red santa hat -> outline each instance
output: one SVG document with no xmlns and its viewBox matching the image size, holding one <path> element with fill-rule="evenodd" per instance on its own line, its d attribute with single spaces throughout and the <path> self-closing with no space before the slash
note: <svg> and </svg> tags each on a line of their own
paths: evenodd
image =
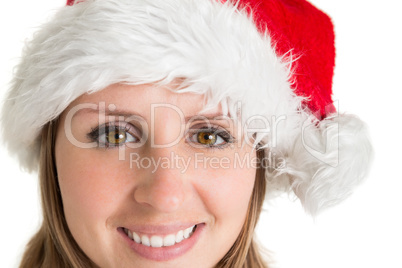
<svg viewBox="0 0 402 268">
<path fill-rule="evenodd" d="M 267 154 L 274 155 L 275 163 L 266 168 L 266 178 L 269 190 L 280 189 L 292 189 L 300 199 L 307 211 L 313 214 L 344 199 L 366 175 L 371 156 L 371 147 L 365 126 L 357 117 L 337 113 L 331 97 L 335 55 L 333 26 L 328 16 L 304 0 L 251 0 L 229 1 L 205 0 L 92 0 L 78 1 L 68 0 L 66 6 L 36 34 L 27 47 L 7 96 L 2 115 L 3 132 L 7 149 L 19 158 L 22 167 L 28 170 L 37 170 L 40 147 L 39 133 L 46 123 L 58 117 L 74 99 L 83 94 L 95 92 L 115 83 L 138 84 L 148 83 L 167 84 L 180 77 L 184 83 L 178 92 L 196 92 L 207 96 L 209 106 L 220 104 L 230 115 L 236 115 L 237 103 L 242 103 L 242 119 L 246 120 L 257 115 L 268 119 L 268 124 L 254 121 L 254 126 L 267 130 L 254 134 L 256 145 Z"/>
<path fill-rule="evenodd" d="M 272 39 L 272 45 L 279 57 L 289 57 L 291 53 L 294 57 L 298 57 L 297 64 L 293 69 L 292 78 L 294 82 L 294 88 L 295 94 L 309 98 L 305 103 L 311 111 L 316 112 L 319 116 L 324 117 L 328 114 L 336 111 L 332 102 L 332 81 L 335 62 L 334 31 L 330 18 L 325 14 L 306 1 L 288 1 L 268 0 L 264 1 L 250 0 L 241 0 L 236 2 L 236 5 L 246 13 L 252 16 L 255 26 L 261 34 L 269 34 Z M 67 0 L 67 5 L 70 6 L 84 1 L 71 0 Z"/>
</svg>

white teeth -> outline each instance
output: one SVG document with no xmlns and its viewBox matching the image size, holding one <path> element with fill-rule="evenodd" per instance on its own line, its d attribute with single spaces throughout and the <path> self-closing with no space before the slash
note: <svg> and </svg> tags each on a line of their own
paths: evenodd
<svg viewBox="0 0 402 268">
<path fill-rule="evenodd" d="M 137 243 L 141 243 L 141 239 L 137 233 L 133 232 L 133 240 Z"/>
<path fill-rule="evenodd" d="M 180 243 L 184 238 L 184 233 L 181 229 L 176 235 L 175 240 L 176 243 Z"/>
<path fill-rule="evenodd" d="M 191 232 L 192 232 L 192 230 L 194 226 L 192 227 L 190 227 L 184 230 L 184 237 L 185 239 L 189 237 Z"/>
<path fill-rule="evenodd" d="M 152 236 L 150 240 L 151 247 L 162 247 L 163 245 L 163 238 L 159 236 Z"/>
<path fill-rule="evenodd" d="M 175 244 L 175 236 L 174 234 L 170 234 L 172 235 L 165 236 L 163 240 L 163 245 L 166 246 L 171 246 Z"/>
<path fill-rule="evenodd" d="M 136 243 L 145 245 L 146 246 L 154 247 L 156 248 L 166 246 L 173 246 L 174 244 L 182 242 L 185 239 L 189 238 L 193 232 L 195 225 L 194 226 L 187 228 L 188 229 L 178 231 L 176 234 L 170 234 L 163 237 L 155 235 L 154 235 L 150 238 L 146 235 L 139 236 L 138 234 L 127 229 L 125 229 L 125 231 L 129 238 L 135 241 Z"/>
<path fill-rule="evenodd" d="M 141 240 L 142 244 L 146 246 L 150 246 L 150 242 L 148 237 L 145 235 L 144 234 L 141 238 Z"/>
</svg>

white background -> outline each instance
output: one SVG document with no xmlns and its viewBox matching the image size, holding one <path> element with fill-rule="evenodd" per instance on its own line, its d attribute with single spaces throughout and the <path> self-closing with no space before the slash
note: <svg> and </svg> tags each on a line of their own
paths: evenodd
<svg viewBox="0 0 402 268">
<path fill-rule="evenodd" d="M 402 248 L 402 196 L 401 192 L 402 178 L 399 168 L 402 168 L 401 104 L 402 42 L 402 5 L 400 0 L 386 0 L 380 1 L 364 0 L 310 0 L 332 17 L 336 30 L 337 54 L 334 84 L 334 100 L 338 100 L 340 111 L 359 115 L 370 127 L 373 142 L 376 152 L 376 156 L 369 178 L 355 193 L 352 197 L 340 205 L 327 211 L 314 220 L 305 215 L 299 203 L 286 196 L 278 199 L 266 208 L 258 227 L 258 238 L 271 252 L 278 268 L 402 268 L 401 252 Z M 0 202 L 1 210 L 0 233 L 0 267 L 16 267 L 24 246 L 39 224 L 40 215 L 36 177 L 20 172 L 17 163 L 8 157 L 4 149 L 0 146 Z M 3 95 L 11 78 L 13 67 L 17 62 L 24 42 L 41 23 L 52 14 L 53 10 L 64 5 L 64 0 L 19 1 L 4 1 L 0 11 L 1 40 L 0 45 L 0 99 Z"/>
</svg>

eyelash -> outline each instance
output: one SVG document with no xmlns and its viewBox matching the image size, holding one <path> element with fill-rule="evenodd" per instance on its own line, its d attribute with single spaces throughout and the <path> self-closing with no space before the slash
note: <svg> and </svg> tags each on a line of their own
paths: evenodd
<svg viewBox="0 0 402 268">
<path fill-rule="evenodd" d="M 97 127 L 91 130 L 92 131 L 86 135 L 92 142 L 96 142 L 98 145 L 98 147 L 105 148 L 113 148 L 121 146 L 128 142 L 134 142 L 132 141 L 126 141 L 129 139 L 136 139 L 135 143 L 141 140 L 131 131 L 134 127 L 127 123 L 123 126 L 117 124 L 113 122 L 110 122 L 103 125 Z M 125 137 L 124 142 L 118 144 L 114 144 L 109 141 L 110 137 L 108 137 L 112 131 L 120 133 L 124 133 Z"/>
<path fill-rule="evenodd" d="M 216 149 L 223 149 L 235 142 L 235 138 L 227 131 L 224 129 L 220 127 L 201 127 L 194 130 L 189 130 L 188 133 L 192 133 L 192 135 L 185 140 L 187 140 L 192 143 L 196 143 L 199 148 Z M 222 144 L 215 145 L 215 144 L 210 145 L 206 144 L 197 143 L 198 142 L 191 139 L 196 135 L 200 135 L 200 133 L 211 133 L 220 138 L 225 142 Z"/>
<path fill-rule="evenodd" d="M 138 142 L 142 139 L 137 137 L 130 131 L 133 127 L 131 124 L 127 123 L 123 126 L 120 126 L 114 122 L 110 122 L 92 129 L 87 135 L 89 140 L 98 144 L 98 147 L 105 148 L 114 148 L 122 146 L 129 142 Z M 186 141 L 197 144 L 197 147 L 201 148 L 214 149 L 223 149 L 236 141 L 234 137 L 230 133 L 224 129 L 220 127 L 201 127 L 196 129 L 190 130 L 187 133 L 192 135 L 186 138 Z M 211 133 L 218 138 L 216 138 L 217 141 L 219 137 L 225 143 L 216 145 L 215 146 L 216 140 L 214 144 L 202 144 L 197 140 L 201 137 L 197 136 L 195 141 L 194 138 L 197 135 L 201 135 L 201 133 Z M 115 131 L 120 133 L 124 133 L 125 139 L 122 143 L 116 144 L 110 143 L 108 139 L 111 138 L 106 135 L 110 135 L 111 131 Z M 127 139 L 137 139 L 134 141 L 127 141 Z M 207 137 L 210 138 L 211 136 Z"/>
</svg>

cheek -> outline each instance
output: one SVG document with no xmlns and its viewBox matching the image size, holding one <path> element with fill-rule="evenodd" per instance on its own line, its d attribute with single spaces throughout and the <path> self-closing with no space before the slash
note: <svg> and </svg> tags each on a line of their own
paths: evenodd
<svg viewBox="0 0 402 268">
<path fill-rule="evenodd" d="M 239 235 L 245 222 L 251 195 L 254 187 L 256 173 L 255 169 L 237 168 L 232 168 L 228 169 L 216 169 L 196 170 L 197 177 L 196 182 L 197 192 L 207 210 L 212 216 L 213 220 L 209 230 L 207 240 L 209 244 L 204 250 L 205 255 L 217 256 L 216 261 L 217 261 L 228 252 L 235 242 Z"/>
<path fill-rule="evenodd" d="M 124 182 L 116 180 L 119 177 L 125 177 L 118 172 L 125 169 L 118 168 L 119 163 L 108 161 L 104 161 L 94 154 L 99 153 L 90 149 L 81 149 L 68 144 L 60 144 L 56 146 L 56 164 L 60 189 L 63 202 L 64 213 L 68 224 L 72 232 L 82 232 L 87 231 L 95 226 L 105 226 L 105 222 L 120 201 L 122 191 L 124 191 Z"/>
<path fill-rule="evenodd" d="M 198 192 L 202 198 L 204 203 L 214 216 L 217 225 L 228 226 L 228 225 L 239 231 L 243 225 L 254 186 L 256 173 L 255 169 L 237 168 L 232 168 L 230 169 L 221 169 L 207 170 L 203 172 L 197 171 L 202 181 L 198 187 L 199 191 Z M 235 231 L 228 228 L 228 231 Z"/>
</svg>

